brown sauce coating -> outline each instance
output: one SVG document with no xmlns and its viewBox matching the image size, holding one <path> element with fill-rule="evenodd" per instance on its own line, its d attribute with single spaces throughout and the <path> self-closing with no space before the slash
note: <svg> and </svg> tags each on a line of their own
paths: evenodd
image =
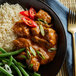
<svg viewBox="0 0 76 76">
<path fill-rule="evenodd" d="M 21 55 L 23 55 L 27 56 L 26 52 L 27 52 L 27 49 L 29 51 L 31 55 L 31 59 L 27 59 L 26 62 L 28 65 L 33 64 L 33 69 L 34 71 L 38 71 L 38 70 L 40 66 L 41 63 L 41 65 L 46 64 L 53 60 L 55 56 L 56 52 L 56 50 L 52 52 L 49 52 L 48 49 L 51 48 L 56 47 L 57 43 L 57 35 L 55 30 L 49 27 L 49 25 L 44 23 L 40 21 L 35 21 L 38 25 L 38 26 L 33 28 L 26 25 L 23 21 L 20 21 L 16 23 L 13 28 L 14 32 L 14 33 L 18 35 L 18 38 L 17 39 L 13 41 L 16 48 L 16 49 L 25 48 L 26 48 L 26 50 L 25 54 L 24 52 L 18 55 L 17 58 L 22 60 L 23 58 L 18 57 Z M 49 23 L 51 22 L 51 18 L 49 14 L 46 12 L 42 10 L 40 10 L 36 15 L 36 17 L 44 19 L 44 22 L 45 20 L 48 24 Z M 39 25 L 41 24 L 43 26 L 45 34 L 46 35 L 42 36 L 40 30 Z M 29 48 L 30 46 L 35 50 L 36 56 L 34 56 L 31 52 Z M 42 55 L 43 56 L 45 57 L 45 59 L 40 58 L 38 54 L 37 53 L 37 49 Z"/>
</svg>

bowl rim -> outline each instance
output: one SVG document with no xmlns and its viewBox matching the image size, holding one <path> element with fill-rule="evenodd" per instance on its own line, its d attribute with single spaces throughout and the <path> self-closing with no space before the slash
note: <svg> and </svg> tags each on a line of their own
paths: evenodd
<svg viewBox="0 0 76 76">
<path fill-rule="evenodd" d="M 41 0 L 36 0 L 39 1 L 46 6 L 51 10 L 51 13 L 52 11 L 57 18 L 59 22 L 60 23 L 64 33 L 65 45 L 65 54 L 62 62 L 61 63 L 61 64 L 58 71 L 55 73 L 57 74 L 61 68 L 63 64 L 67 54 L 67 42 L 65 30 L 63 25 L 59 17 L 58 16 L 50 6 L 51 5 L 49 5 L 43 1 Z"/>
<path fill-rule="evenodd" d="M 58 18 L 59 22 L 60 23 L 64 33 L 65 43 L 65 52 L 66 50 L 64 57 L 64 58 L 60 67 L 58 71 L 59 72 L 61 68 L 64 63 L 67 53 L 67 44 L 66 33 L 63 25 L 59 17 L 58 16 L 50 6 L 51 5 L 48 5 L 45 1 L 39 0 L 37 1 L 39 1 L 49 8 L 54 14 L 57 18 Z M 56 72 L 56 74 L 57 74 L 57 73 Z"/>
</svg>

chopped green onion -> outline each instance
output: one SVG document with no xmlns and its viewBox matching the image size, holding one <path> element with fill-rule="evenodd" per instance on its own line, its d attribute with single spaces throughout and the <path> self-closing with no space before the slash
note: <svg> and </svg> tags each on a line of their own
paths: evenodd
<svg viewBox="0 0 76 76">
<path fill-rule="evenodd" d="M 25 50 L 25 48 L 22 48 L 22 49 L 12 52 L 1 54 L 0 53 L 0 57 L 7 57 L 11 55 L 15 55 Z"/>
<path fill-rule="evenodd" d="M 6 63 L 4 67 L 7 72 L 11 74 L 12 72 L 10 67 L 9 67 Z"/>
<path fill-rule="evenodd" d="M 40 21 L 44 22 L 44 20 L 39 18 L 38 17 L 38 21 Z"/>
<path fill-rule="evenodd" d="M 19 56 L 25 59 L 26 59 L 28 58 L 24 55 Z"/>
<path fill-rule="evenodd" d="M 44 22 L 46 24 L 48 23 L 42 19 L 38 18 L 38 21 Z"/>
<path fill-rule="evenodd" d="M 36 56 L 36 53 L 34 49 L 30 46 L 30 50 L 33 55 Z"/>
<path fill-rule="evenodd" d="M 33 64 L 30 64 L 29 66 L 30 70 L 33 66 Z"/>
<path fill-rule="evenodd" d="M 54 25 L 49 25 L 51 27 Z"/>
<path fill-rule="evenodd" d="M 51 48 L 47 50 L 50 52 L 52 52 L 58 50 L 55 48 Z"/>
<path fill-rule="evenodd" d="M 38 56 L 43 59 L 45 59 L 45 58 L 38 50 L 37 52 Z"/>
<path fill-rule="evenodd" d="M 40 30 L 43 37 L 45 34 L 44 29 L 42 25 L 40 25 Z"/>
<path fill-rule="evenodd" d="M 27 49 L 27 56 L 29 60 L 31 57 L 31 55 L 29 51 Z"/>
</svg>

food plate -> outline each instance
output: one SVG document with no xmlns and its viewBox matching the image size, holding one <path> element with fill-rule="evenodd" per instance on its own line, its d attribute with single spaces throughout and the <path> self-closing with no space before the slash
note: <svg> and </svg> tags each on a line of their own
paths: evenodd
<svg viewBox="0 0 76 76">
<path fill-rule="evenodd" d="M 25 10 L 25 6 L 27 8 L 34 7 L 37 11 L 41 9 L 45 10 L 46 11 L 52 16 L 55 29 L 58 35 L 58 41 L 57 48 L 57 52 L 55 57 L 53 61 L 46 65 L 40 66 L 40 68 L 38 72 L 42 75 L 40 76 L 55 76 L 59 71 L 63 63 L 66 53 L 66 37 L 64 28 L 60 20 L 56 14 L 51 8 L 52 7 L 50 7 L 45 3 L 43 1 L 35 0 L 0 0 L 0 4 L 2 4 L 6 2 L 10 4 L 15 4 L 17 3 L 20 4 Z"/>
</svg>

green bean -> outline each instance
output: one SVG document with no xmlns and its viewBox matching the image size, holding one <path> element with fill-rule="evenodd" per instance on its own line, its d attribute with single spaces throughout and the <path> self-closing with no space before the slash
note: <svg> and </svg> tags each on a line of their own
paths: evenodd
<svg viewBox="0 0 76 76">
<path fill-rule="evenodd" d="M 29 76 L 27 73 L 21 66 L 17 65 L 17 61 L 12 57 L 13 61 L 21 71 L 22 72 L 24 76 Z M 7 52 L 6 51 L 2 52 L 7 54 Z"/>
<path fill-rule="evenodd" d="M 17 69 L 19 68 L 15 66 L 14 63 L 10 65 L 17 71 L 18 75 L 18 76 L 22 76 L 22 75 L 19 69 Z"/>
<path fill-rule="evenodd" d="M 20 66 L 17 67 L 20 69 L 24 76 L 29 76 L 29 74 Z"/>
<path fill-rule="evenodd" d="M 31 75 L 34 76 L 41 76 L 41 75 L 35 72 Z"/>
<path fill-rule="evenodd" d="M 6 76 L 4 73 L 0 72 L 0 76 Z"/>
<path fill-rule="evenodd" d="M 18 76 L 22 76 L 22 75 L 20 71 L 15 65 L 12 61 L 11 66 L 17 71 L 18 75 Z M 6 58 L 5 61 L 9 62 L 8 58 L 7 60 Z M 13 57 L 12 58 L 13 60 Z"/>
<path fill-rule="evenodd" d="M 11 55 L 9 61 L 8 65 L 11 66 L 13 58 L 12 57 Z"/>
<path fill-rule="evenodd" d="M 4 64 L 0 62 L 0 66 L 2 66 Z"/>
<path fill-rule="evenodd" d="M 15 55 L 25 50 L 25 48 L 22 48 L 22 49 L 12 52 L 1 54 L 0 53 L 0 57 L 6 57 L 11 55 Z"/>
<path fill-rule="evenodd" d="M 6 53 L 6 51 L 2 48 L 0 48 L 0 50 L 2 53 Z"/>
<path fill-rule="evenodd" d="M 16 64 L 19 69 L 20 69 L 24 76 L 29 76 L 29 75 L 21 66 L 17 65 L 17 61 L 13 58 L 14 63 Z"/>
<path fill-rule="evenodd" d="M 13 76 L 13 75 L 7 72 L 4 68 L 0 66 L 0 71 L 8 76 Z"/>
</svg>

